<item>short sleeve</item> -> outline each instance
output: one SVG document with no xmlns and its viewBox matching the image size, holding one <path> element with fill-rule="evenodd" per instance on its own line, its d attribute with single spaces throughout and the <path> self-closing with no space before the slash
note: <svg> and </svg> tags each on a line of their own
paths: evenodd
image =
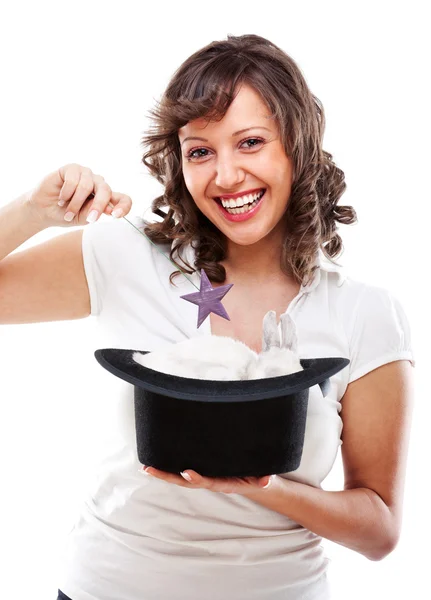
<svg viewBox="0 0 431 600">
<path fill-rule="evenodd" d="M 89 292 L 90 300 L 91 316 L 96 316 L 100 314 L 101 308 L 101 299 L 103 296 L 103 291 L 106 286 L 106 278 L 98 261 L 98 253 L 97 251 L 98 239 L 101 233 L 100 228 L 100 223 L 96 223 L 87 225 L 83 228 L 82 243 L 82 252 L 84 268 Z"/>
<path fill-rule="evenodd" d="M 91 316 L 99 316 L 103 309 L 104 302 L 107 297 L 108 290 L 119 271 L 126 268 L 127 262 L 133 258 L 129 232 L 130 225 L 122 220 L 102 215 L 98 221 L 84 226 L 82 240 L 82 251 L 83 261 L 90 299 Z M 140 223 L 139 218 L 134 216 L 133 220 L 136 225 Z"/>
<path fill-rule="evenodd" d="M 409 360 L 414 367 L 415 363 L 411 342 L 411 332 L 409 322 L 405 312 L 398 299 L 388 290 L 374 286 L 366 286 L 358 301 L 353 314 L 353 324 L 350 336 L 350 370 L 349 383 L 359 378 L 384 364 L 403 359 Z"/>
</svg>

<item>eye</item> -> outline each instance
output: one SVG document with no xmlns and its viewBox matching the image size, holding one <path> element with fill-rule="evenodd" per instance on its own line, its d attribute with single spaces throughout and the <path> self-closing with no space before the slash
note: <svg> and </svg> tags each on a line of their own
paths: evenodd
<svg viewBox="0 0 431 600">
<path fill-rule="evenodd" d="M 257 144 L 252 144 L 254 145 L 250 147 L 255 147 L 255 146 L 260 144 L 264 141 L 258 138 L 249 138 L 242 143 L 244 143 L 252 141 L 257 142 Z"/>
<path fill-rule="evenodd" d="M 208 155 L 202 154 L 202 152 L 208 152 L 208 150 L 204 148 L 196 148 L 189 151 L 186 155 L 187 161 L 192 161 Z M 256 147 L 263 143 L 264 140 L 257 138 L 248 138 L 240 143 L 240 147 L 241 146 L 246 143 L 251 142 L 258 142 L 253 144 L 252 146 L 248 146 L 248 150 L 249 149 Z"/>
<path fill-rule="evenodd" d="M 195 155 L 195 153 L 200 152 L 204 152 L 208 151 L 204 148 L 200 148 L 192 150 L 185 156 L 189 159 L 197 158 L 199 157 Z M 201 154 L 198 156 L 206 156 L 205 154 Z"/>
</svg>

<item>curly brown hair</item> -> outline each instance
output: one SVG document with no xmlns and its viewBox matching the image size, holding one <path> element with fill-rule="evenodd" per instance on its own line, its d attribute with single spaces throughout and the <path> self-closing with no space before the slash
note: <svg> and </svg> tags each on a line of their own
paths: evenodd
<svg viewBox="0 0 431 600">
<path fill-rule="evenodd" d="M 226 270 L 219 262 L 226 257 L 226 238 L 197 207 L 184 182 L 178 130 L 190 121 L 202 117 L 216 121 L 225 115 L 241 84 L 249 84 L 261 95 L 278 124 L 283 146 L 293 165 L 291 196 L 284 216 L 285 232 L 281 256 L 281 269 L 297 282 L 307 284 L 313 276 L 315 255 L 320 247 L 329 260 L 341 253 L 344 248 L 335 223 L 354 224 L 358 219 L 352 206 L 336 206 L 346 188 L 344 173 L 332 160 L 332 155 L 321 148 L 325 125 L 324 109 L 320 101 L 311 93 L 299 68 L 291 57 L 270 41 L 256 34 L 238 36 L 228 35 L 226 40 L 212 42 L 189 57 L 174 73 L 157 108 L 148 112 L 155 122 L 142 140 L 142 145 L 150 147 L 141 160 L 152 174 L 164 187 L 164 194 L 154 199 L 150 209 L 163 220 L 145 224 L 143 231 L 155 244 L 176 240 L 171 246 L 170 258 L 180 270 L 171 274 L 170 281 L 182 271 L 190 274 L 203 268 L 212 282 L 225 282 Z M 194 266 L 189 265 L 181 256 L 181 248 L 190 243 L 195 250 Z"/>
</svg>

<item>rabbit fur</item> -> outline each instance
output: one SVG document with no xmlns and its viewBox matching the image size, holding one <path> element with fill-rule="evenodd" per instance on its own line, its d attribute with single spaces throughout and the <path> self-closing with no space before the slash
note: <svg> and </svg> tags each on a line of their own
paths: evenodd
<svg viewBox="0 0 431 600">
<path fill-rule="evenodd" d="M 136 350 L 132 356 L 134 361 L 148 368 L 161 372 L 182 377 L 211 380 L 249 380 L 286 375 L 303 370 L 297 352 L 297 343 L 296 326 L 290 315 L 284 313 L 280 318 L 281 332 L 280 336 L 275 311 L 270 311 L 264 316 L 263 323 L 262 352 L 258 354 L 242 342 L 229 337 L 212 335 L 192 338 L 144 355 Z"/>
</svg>

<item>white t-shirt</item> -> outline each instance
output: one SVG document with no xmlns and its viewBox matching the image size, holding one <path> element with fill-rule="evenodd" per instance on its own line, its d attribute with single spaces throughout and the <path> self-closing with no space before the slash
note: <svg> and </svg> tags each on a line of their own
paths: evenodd
<svg viewBox="0 0 431 600">
<path fill-rule="evenodd" d="M 109 451 L 98 467 L 94 482 L 83 502 L 79 517 L 65 542 L 58 587 L 73 600 L 325 600 L 330 597 L 327 569 L 329 561 L 321 544 L 322 538 L 286 517 L 238 494 L 215 493 L 204 489 L 188 489 L 139 473 L 134 424 L 134 386 L 104 371 L 94 358 L 94 371 L 107 384 L 104 393 L 104 419 L 99 428 L 113 422 L 112 441 Z M 299 358 L 346 356 L 352 362 L 332 378 L 329 393 L 324 398 L 318 384 L 310 388 L 304 446 L 300 468 L 281 476 L 319 488 L 333 466 L 341 441 L 341 400 L 349 383 L 383 364 L 404 358 L 414 363 L 408 322 L 399 301 L 387 290 L 355 281 L 344 275 L 342 268 L 332 265 L 319 250 L 314 281 L 303 287 L 287 309 L 297 325 Z M 83 233 L 83 258 L 91 299 L 91 315 L 97 318 L 97 335 L 93 348 L 119 348 L 151 351 L 193 337 L 211 334 L 209 317 L 197 330 L 197 307 L 179 297 L 197 290 L 182 274 L 174 279 L 176 287 L 169 283 L 169 276 L 176 268 L 160 253 L 169 254 L 169 245 L 155 247 L 136 229 L 143 225 L 140 217 L 129 217 L 130 223 L 123 219 L 98 222 L 85 227 Z M 193 249 L 189 246 L 184 255 L 193 266 Z M 199 288 L 199 274 L 190 277 Z"/>
</svg>

